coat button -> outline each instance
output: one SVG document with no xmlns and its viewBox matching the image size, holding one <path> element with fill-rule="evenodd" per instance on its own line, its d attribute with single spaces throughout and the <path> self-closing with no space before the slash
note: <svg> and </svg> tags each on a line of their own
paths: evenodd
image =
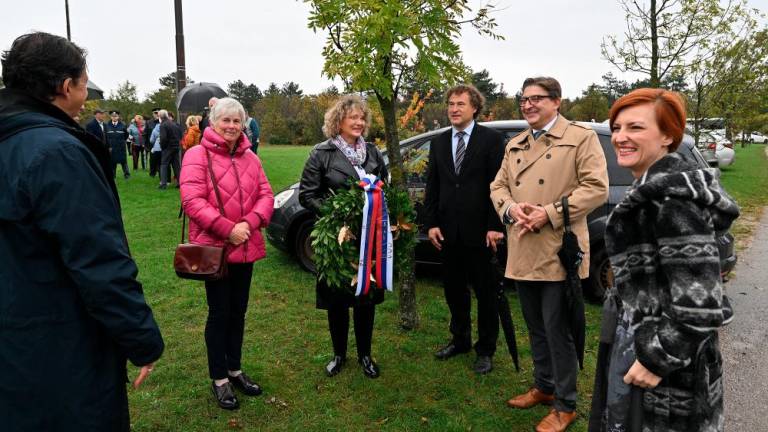
<svg viewBox="0 0 768 432">
<path fill-rule="evenodd" d="M 539 184 L 542 185 L 544 184 L 544 179 L 539 179 Z"/>
<path fill-rule="evenodd" d="M 455 183 L 455 187 L 458 188 L 461 186 L 457 183 L 456 185 Z"/>
<path fill-rule="evenodd" d="M 517 162 L 518 164 L 521 163 L 521 159 L 517 159 Z"/>
<path fill-rule="evenodd" d="M 547 154 L 546 157 L 547 159 L 551 159 L 551 154 Z"/>
<path fill-rule="evenodd" d="M 518 182 L 517 180 L 515 183 L 515 186 L 519 186 L 520 184 L 519 180 Z"/>
</svg>

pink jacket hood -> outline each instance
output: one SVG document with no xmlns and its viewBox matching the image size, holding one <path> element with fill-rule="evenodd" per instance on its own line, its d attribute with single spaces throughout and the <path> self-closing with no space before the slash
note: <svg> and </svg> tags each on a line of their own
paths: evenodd
<svg viewBox="0 0 768 432">
<path fill-rule="evenodd" d="M 191 148 L 184 154 L 180 178 L 182 206 L 190 220 L 189 229 L 189 242 L 197 244 L 223 246 L 236 223 L 247 222 L 252 233 L 248 241 L 238 246 L 231 246 L 227 262 L 240 263 L 253 262 L 266 256 L 265 245 L 261 229 L 267 226 L 272 216 L 274 197 L 260 160 L 250 149 L 251 144 L 245 134 L 241 134 L 234 152 L 230 154 L 225 140 L 210 127 L 205 129 L 200 145 Z M 214 175 L 217 180 L 225 215 L 221 215 L 208 169 L 206 153 L 210 155 Z"/>
</svg>

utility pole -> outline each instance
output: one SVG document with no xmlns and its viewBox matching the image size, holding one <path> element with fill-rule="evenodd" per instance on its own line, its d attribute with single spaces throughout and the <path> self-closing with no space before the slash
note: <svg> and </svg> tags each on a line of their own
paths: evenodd
<svg viewBox="0 0 768 432">
<path fill-rule="evenodd" d="M 174 0 L 175 10 L 176 43 L 176 60 L 177 62 L 176 83 L 177 96 L 186 85 L 185 51 L 184 46 L 183 23 L 182 4 L 182 0 Z"/>
<path fill-rule="evenodd" d="M 69 11 L 68 0 L 65 0 L 66 23 L 67 35 L 68 42 L 69 41 L 71 41 L 70 22 Z"/>
</svg>

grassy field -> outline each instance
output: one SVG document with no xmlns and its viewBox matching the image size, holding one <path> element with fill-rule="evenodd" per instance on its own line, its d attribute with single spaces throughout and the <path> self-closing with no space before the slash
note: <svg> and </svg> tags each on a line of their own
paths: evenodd
<svg viewBox="0 0 768 432">
<path fill-rule="evenodd" d="M 753 144 L 743 148 L 737 143 L 734 148 L 736 152 L 736 158 L 733 166 L 722 168 L 721 178 L 723 185 L 738 203 L 741 209 L 741 214 L 731 231 L 737 239 L 736 247 L 739 252 L 748 246 L 754 229 L 763 209 L 768 205 L 768 157 L 765 145 Z"/>
<path fill-rule="evenodd" d="M 445 431 L 529 431 L 548 410 L 544 406 L 521 412 L 505 407 L 505 400 L 532 385 L 528 339 L 516 297 L 510 298 L 521 354 L 521 372 L 516 372 L 500 338 L 493 373 L 480 377 L 469 370 L 474 358 L 473 353 L 443 362 L 434 361 L 433 352 L 448 340 L 448 312 L 435 271 L 419 271 L 417 292 L 422 324 L 416 331 L 404 332 L 397 327 L 397 301 L 393 294 L 378 308 L 372 353 L 382 369 L 378 380 L 367 379 L 353 360 L 340 375 L 327 379 L 322 368 L 332 355 L 325 313 L 314 308 L 314 279 L 288 256 L 268 246 L 268 257 L 255 265 L 243 353 L 243 369 L 263 386 L 266 394 L 255 398 L 241 397 L 241 410 L 230 412 L 218 409 L 210 392 L 203 335 L 207 310 L 202 284 L 178 279 L 171 268 L 172 255 L 180 235 L 178 190 L 161 191 L 145 171 L 137 171 L 129 181 L 118 178 L 126 228 L 133 256 L 137 261 L 148 302 L 152 306 L 166 341 L 166 350 L 148 381 L 138 390 L 129 392 L 133 429 L 137 431 L 295 431 L 300 430 L 401 431 L 422 430 Z M 735 196 L 756 210 L 765 200 L 768 183 L 766 158 L 753 146 L 739 152 L 735 166 L 723 172 L 724 181 Z M 296 181 L 310 148 L 306 147 L 261 146 L 260 153 L 271 184 L 276 192 Z M 599 307 L 587 306 L 588 342 L 584 371 L 579 375 L 579 419 L 571 431 L 585 431 L 590 399 L 599 326 Z M 354 357 L 354 336 L 350 334 L 350 353 Z M 757 184 L 762 198 L 754 198 Z M 761 173 L 760 184 L 753 181 Z"/>
</svg>

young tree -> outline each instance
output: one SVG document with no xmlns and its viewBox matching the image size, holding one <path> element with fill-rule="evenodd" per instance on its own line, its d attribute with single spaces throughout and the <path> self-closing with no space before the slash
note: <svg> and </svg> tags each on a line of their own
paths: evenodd
<svg viewBox="0 0 768 432">
<path fill-rule="evenodd" d="M 495 38 L 501 38 L 494 30 L 496 23 L 489 13 L 493 6 L 482 8 L 470 17 L 469 0 L 369 0 L 364 2 L 357 0 L 304 0 L 311 8 L 308 25 L 312 30 L 327 32 L 327 41 L 322 53 L 325 58 L 324 74 L 331 78 L 338 77 L 351 89 L 370 92 L 376 97 L 383 115 L 392 186 L 405 189 L 405 175 L 400 151 L 396 118 L 396 103 L 403 82 L 417 80 L 435 89 L 468 77 L 467 69 L 461 58 L 461 51 L 457 41 L 463 24 L 470 24 L 480 33 Z M 418 325 L 412 258 L 410 263 L 397 271 L 400 277 L 399 297 L 401 325 L 408 330 Z"/>
<path fill-rule="evenodd" d="M 703 60 L 689 57 L 698 48 L 707 44 L 710 39 L 725 31 L 735 22 L 749 12 L 745 0 L 727 0 L 724 5 L 718 0 L 651 0 L 647 1 L 631 0 L 618 0 L 626 15 L 626 29 L 622 42 L 614 35 L 607 36 L 602 43 L 602 55 L 622 72 L 631 71 L 648 74 L 650 87 L 659 87 L 663 79 L 674 70 L 690 67 Z"/>
</svg>

